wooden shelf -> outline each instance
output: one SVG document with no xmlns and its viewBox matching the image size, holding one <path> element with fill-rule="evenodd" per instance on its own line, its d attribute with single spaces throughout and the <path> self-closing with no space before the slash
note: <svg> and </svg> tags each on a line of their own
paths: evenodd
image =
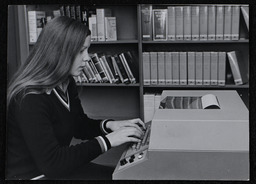
<svg viewBox="0 0 256 184">
<path fill-rule="evenodd" d="M 241 85 L 227 84 L 224 86 L 212 86 L 208 85 L 210 86 L 202 85 L 145 85 L 142 87 L 147 88 L 179 88 L 183 89 L 185 88 L 192 89 L 190 88 L 199 89 L 225 89 L 223 90 L 228 89 L 244 89 L 248 88 L 249 90 L 249 85 L 247 84 Z"/>
<path fill-rule="evenodd" d="M 103 83 L 76 83 L 77 86 L 88 86 L 103 87 L 139 87 L 140 85 L 139 83 L 133 84 L 125 84 L 119 83 L 119 84 Z"/>
<path fill-rule="evenodd" d="M 249 43 L 249 40 L 247 39 L 242 39 L 238 40 L 168 40 L 164 41 L 166 40 L 160 41 L 142 41 L 143 44 L 162 44 L 165 43 L 163 44 L 173 43 L 171 44 L 176 43 L 174 44 L 179 43 L 187 43 L 185 44 L 190 43 L 211 43 L 209 44 L 216 43 Z"/>
<path fill-rule="evenodd" d="M 118 40 L 116 41 L 100 41 L 102 42 L 96 41 L 92 41 L 91 44 L 133 44 L 133 43 L 137 44 L 138 42 L 138 40 Z"/>
</svg>

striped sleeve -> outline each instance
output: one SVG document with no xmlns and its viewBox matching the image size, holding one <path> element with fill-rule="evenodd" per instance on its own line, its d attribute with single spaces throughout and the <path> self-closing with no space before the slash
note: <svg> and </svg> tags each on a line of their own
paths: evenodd
<svg viewBox="0 0 256 184">
<path fill-rule="evenodd" d="M 109 121 L 114 121 L 111 119 L 107 119 L 103 120 L 100 124 L 100 128 L 101 130 L 105 135 L 112 132 L 111 130 L 106 127 L 106 123 Z"/>
<path fill-rule="evenodd" d="M 106 138 L 108 137 L 103 136 L 99 136 L 95 138 L 99 143 L 101 148 L 102 152 L 103 153 L 110 149 L 111 147 L 111 145 L 108 139 Z"/>
</svg>

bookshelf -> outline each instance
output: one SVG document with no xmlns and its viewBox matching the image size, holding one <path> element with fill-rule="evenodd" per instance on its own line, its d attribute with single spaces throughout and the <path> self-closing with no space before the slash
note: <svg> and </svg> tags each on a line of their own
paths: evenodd
<svg viewBox="0 0 256 184">
<path fill-rule="evenodd" d="M 249 87 L 248 83 L 241 85 L 235 85 L 231 74 L 231 70 L 228 66 L 228 61 L 226 61 L 226 82 L 225 86 L 212 85 L 208 86 L 202 85 L 201 86 L 195 85 L 144 85 L 143 80 L 143 52 L 189 52 L 187 51 L 202 52 L 211 51 L 216 52 L 220 51 L 227 52 L 234 50 L 240 50 L 244 59 L 239 62 L 244 62 L 245 66 L 249 66 L 249 36 L 244 19 L 240 13 L 240 26 L 239 30 L 240 40 L 177 40 L 155 41 L 146 41 L 142 39 L 142 29 L 141 4 L 96 5 L 87 6 L 90 8 L 111 8 L 113 16 L 117 17 L 116 22 L 117 28 L 117 41 L 93 41 L 88 52 L 95 53 L 103 52 L 111 55 L 128 51 L 132 51 L 135 55 L 137 59 L 135 66 L 137 72 L 137 80 L 136 84 L 121 84 L 99 83 L 85 83 L 77 84 L 83 108 L 88 115 L 93 118 L 105 118 L 122 119 L 139 117 L 143 120 L 144 116 L 144 94 L 149 93 L 161 93 L 163 89 L 202 90 L 206 89 L 219 90 L 237 90 L 248 108 L 249 103 L 248 99 Z M 29 43 L 28 34 L 28 29 L 27 12 L 30 10 L 38 10 L 45 11 L 47 15 L 52 15 L 53 10 L 59 9 L 60 5 L 18 5 L 18 18 L 16 24 L 25 36 L 19 43 L 20 48 L 28 47 L 27 51 L 22 50 L 22 56 L 23 60 L 28 55 L 29 51 L 34 45 Z M 172 4 L 157 5 L 153 4 L 153 9 L 161 8 L 165 9 Z M 172 6 L 178 6 L 176 4 Z"/>
</svg>

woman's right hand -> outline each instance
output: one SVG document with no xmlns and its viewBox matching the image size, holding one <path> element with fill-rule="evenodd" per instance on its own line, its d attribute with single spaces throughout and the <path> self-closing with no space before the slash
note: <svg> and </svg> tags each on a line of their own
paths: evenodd
<svg viewBox="0 0 256 184">
<path fill-rule="evenodd" d="M 140 128 L 130 127 L 123 127 L 119 129 L 106 135 L 106 136 L 110 142 L 111 146 L 111 147 L 115 147 L 127 142 L 140 142 L 142 138 L 144 133 Z"/>
</svg>

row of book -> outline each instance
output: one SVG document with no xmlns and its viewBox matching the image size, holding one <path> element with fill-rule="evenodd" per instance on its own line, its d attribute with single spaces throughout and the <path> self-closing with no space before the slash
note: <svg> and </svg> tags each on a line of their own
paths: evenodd
<svg viewBox="0 0 256 184">
<path fill-rule="evenodd" d="M 248 29 L 249 30 L 249 5 L 199 5 L 177 6 L 167 6 L 167 8 L 161 9 L 153 9 L 151 4 L 144 4 L 141 6 L 142 40 L 155 40 L 153 41 L 161 40 L 239 40 L 240 12 L 240 8 L 241 10 Z"/>
<path fill-rule="evenodd" d="M 136 79 L 135 58 L 133 54 L 129 51 L 128 52 L 124 52 L 119 54 L 110 55 L 100 54 L 95 53 L 92 55 L 90 60 L 86 62 L 85 66 L 81 75 L 77 77 L 75 77 L 76 82 L 79 83 L 117 83 L 132 84 L 136 83 Z"/>
<path fill-rule="evenodd" d="M 226 83 L 226 56 L 227 54 L 235 85 L 240 85 L 248 82 L 248 78 L 246 76 L 247 72 L 239 58 L 238 53 L 240 53 L 235 51 L 225 52 L 196 52 L 143 52 L 143 83 L 145 86 L 147 85 L 201 85 L 224 86 Z"/>
<path fill-rule="evenodd" d="M 84 24 L 88 26 L 91 31 L 91 37 L 92 41 L 115 41 L 117 40 L 116 17 L 113 17 L 111 9 L 99 8 L 89 9 L 84 6 L 76 5 L 63 5 L 58 9 L 53 11 L 53 17 L 51 15 L 47 15 L 45 11 L 28 11 L 28 18 L 29 34 L 30 42 L 31 44 L 36 42 L 39 35 L 41 31 L 45 24 L 51 20 L 51 19 L 60 16 L 67 16 L 80 21 Z"/>
</svg>

